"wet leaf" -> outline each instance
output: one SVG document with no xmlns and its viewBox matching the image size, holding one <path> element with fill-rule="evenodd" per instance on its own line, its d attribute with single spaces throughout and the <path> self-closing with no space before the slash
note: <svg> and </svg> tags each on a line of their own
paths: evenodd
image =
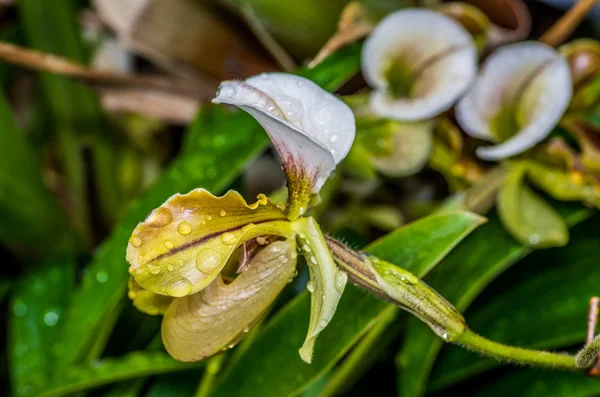
<svg viewBox="0 0 600 397">
<path fill-rule="evenodd" d="M 47 385 L 55 375 L 55 367 L 54 362 L 64 346 L 59 334 L 64 321 L 65 309 L 71 297 L 75 279 L 75 262 L 64 262 L 46 263 L 41 264 L 21 277 L 14 287 L 9 306 L 8 339 L 7 350 L 11 380 L 13 391 L 16 396 L 31 395 L 34 390 L 39 390 Z"/>
<path fill-rule="evenodd" d="M 568 232 L 566 224 L 559 213 L 546 201 L 525 184 L 526 163 L 517 163 L 510 166 L 508 174 L 497 198 L 498 212 L 504 225 L 513 237 L 526 246 L 540 248 L 565 245 L 568 241 Z"/>
<path fill-rule="evenodd" d="M 127 354 L 125 357 L 97 359 L 81 365 L 67 368 L 64 372 L 54 378 L 36 393 L 36 397 L 59 397 L 72 393 L 84 391 L 115 382 L 133 379 L 140 377 L 172 372 L 179 371 L 186 369 L 200 367 L 204 363 L 184 363 L 177 361 L 164 352 L 153 352 L 138 351 Z"/>
<path fill-rule="evenodd" d="M 181 361 L 198 361 L 232 347 L 257 323 L 292 277 L 295 270 L 296 260 L 292 257 L 296 252 L 296 245 L 293 240 L 273 242 L 256 254 L 244 271 L 230 283 L 226 284 L 220 275 L 206 288 L 199 293 L 175 299 L 165 314 L 162 325 L 162 338 L 166 349 L 172 356 Z"/>
</svg>

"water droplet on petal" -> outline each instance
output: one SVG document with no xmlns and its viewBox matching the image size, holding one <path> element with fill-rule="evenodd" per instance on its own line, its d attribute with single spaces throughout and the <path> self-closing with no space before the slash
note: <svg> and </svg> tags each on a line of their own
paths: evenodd
<svg viewBox="0 0 600 397">
<path fill-rule="evenodd" d="M 207 215 L 206 219 L 208 220 L 206 221 L 210 221 L 214 218 L 210 215 Z"/>
<path fill-rule="evenodd" d="M 309 292 L 313 293 L 315 289 L 314 284 L 312 280 L 309 280 L 306 286 L 306 288 Z"/>
<path fill-rule="evenodd" d="M 219 267 L 221 263 L 221 259 L 218 254 L 206 255 L 206 250 L 199 253 L 196 258 L 196 269 L 205 274 L 209 274 Z"/>
<path fill-rule="evenodd" d="M 174 266 L 172 264 L 168 264 L 167 267 L 168 271 L 170 272 L 174 270 Z"/>
<path fill-rule="evenodd" d="M 136 235 L 132 235 L 129 240 L 129 241 L 132 245 L 132 246 L 136 247 L 136 248 L 141 246 L 143 243 L 140 237 Z"/>
<path fill-rule="evenodd" d="M 220 212 L 220 216 L 223 217 L 227 215 L 225 214 L 227 214 L 225 210 L 221 210 Z"/>
<path fill-rule="evenodd" d="M 161 266 L 151 265 L 153 264 L 148 264 L 147 266 L 148 270 L 151 274 L 155 275 L 159 274 L 161 270 L 160 267 Z"/>
<path fill-rule="evenodd" d="M 154 210 L 150 213 L 146 219 L 146 224 L 152 227 L 157 228 L 165 227 L 171 223 L 173 218 L 171 211 L 167 208 L 163 207 L 158 207 L 160 208 Z M 186 208 L 180 207 L 184 210 Z"/>
<path fill-rule="evenodd" d="M 168 249 L 172 249 L 174 247 L 174 243 L 172 241 L 168 240 L 167 239 L 164 243 L 164 246 Z"/>
<path fill-rule="evenodd" d="M 334 143 L 338 140 L 338 135 L 336 134 L 334 134 L 330 139 L 331 142 Z"/>
<path fill-rule="evenodd" d="M 176 297 L 180 297 L 188 295 L 192 290 L 193 287 L 190 281 L 184 278 L 176 282 L 172 283 L 167 286 L 167 293 L 171 296 Z"/>
<path fill-rule="evenodd" d="M 191 225 L 186 221 L 182 221 L 177 227 L 178 232 L 183 235 L 187 235 L 187 234 L 191 233 L 192 229 Z"/>
<path fill-rule="evenodd" d="M 221 235 L 221 241 L 225 244 L 226 244 L 230 245 L 235 243 L 236 241 L 236 237 L 234 233 L 228 232 L 226 232 Z"/>
<path fill-rule="evenodd" d="M 335 286 L 336 290 L 340 293 L 342 293 L 346 284 L 348 276 L 345 272 L 341 270 L 337 270 L 335 276 Z"/>
</svg>

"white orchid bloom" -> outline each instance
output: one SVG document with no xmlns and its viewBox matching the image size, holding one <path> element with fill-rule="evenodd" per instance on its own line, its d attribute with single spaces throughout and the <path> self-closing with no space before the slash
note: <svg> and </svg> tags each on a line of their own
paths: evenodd
<svg viewBox="0 0 600 397">
<path fill-rule="evenodd" d="M 471 35 L 457 22 L 441 13 L 420 9 L 404 9 L 388 16 L 379 24 L 364 44 L 362 55 L 362 70 L 367 83 L 374 89 L 370 98 L 370 106 L 373 112 L 384 117 L 405 121 L 416 121 L 432 118 L 450 108 L 469 87 L 475 79 L 477 72 L 477 50 Z"/>
<path fill-rule="evenodd" d="M 482 70 L 473 87 L 456 107 L 456 116 L 461 127 L 472 137 L 500 143 L 494 146 L 478 148 L 477 155 L 486 160 L 497 160 L 516 155 L 525 151 L 546 138 L 562 116 L 569 104 L 572 94 L 572 86 L 570 70 L 566 59 L 553 48 L 538 42 L 524 42 L 503 47 L 494 52 L 482 66 Z"/>
<path fill-rule="evenodd" d="M 292 217 L 302 215 L 307 207 L 311 194 L 316 194 L 339 162 L 343 160 L 352 146 L 355 134 L 355 122 L 353 113 L 346 104 L 308 79 L 293 75 L 281 73 L 265 73 L 242 81 L 228 81 L 221 83 L 218 93 L 213 102 L 235 105 L 252 115 L 263 127 L 273 142 L 282 160 L 288 181 L 290 213 Z"/>
</svg>

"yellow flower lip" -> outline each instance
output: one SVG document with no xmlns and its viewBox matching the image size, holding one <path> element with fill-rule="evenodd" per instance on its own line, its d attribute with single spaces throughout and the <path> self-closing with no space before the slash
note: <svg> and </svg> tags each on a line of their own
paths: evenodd
<svg viewBox="0 0 600 397">
<path fill-rule="evenodd" d="M 278 235 L 284 237 L 291 235 L 286 216 L 281 209 L 272 204 L 262 195 L 255 204 L 248 205 L 238 192 L 231 191 L 221 197 L 216 197 L 203 189 L 196 189 L 185 195 L 178 194 L 171 197 L 134 230 L 127 249 L 127 259 L 130 264 L 130 272 L 140 286 L 145 289 L 158 294 L 179 297 L 200 291 L 214 280 L 235 250 L 246 241 L 264 235 Z"/>
</svg>

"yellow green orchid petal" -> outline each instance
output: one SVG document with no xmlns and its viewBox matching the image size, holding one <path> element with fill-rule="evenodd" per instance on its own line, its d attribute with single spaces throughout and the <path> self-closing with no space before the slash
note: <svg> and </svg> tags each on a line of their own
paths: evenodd
<svg viewBox="0 0 600 397">
<path fill-rule="evenodd" d="M 220 276 L 201 292 L 181 298 L 175 298 L 164 317 L 162 324 L 162 339 L 167 352 L 176 359 L 182 361 L 197 361 L 231 347 L 241 339 L 261 318 L 281 291 L 293 276 L 296 265 L 296 243 L 292 238 L 284 241 L 273 242 L 258 252 L 241 274 L 227 285 Z"/>
<path fill-rule="evenodd" d="M 562 246 L 567 244 L 569 237 L 567 225 L 559 213 L 541 196 L 528 187 L 525 181 L 527 166 L 526 161 L 512 164 L 497 198 L 497 205 L 498 213 L 506 229 L 516 240 L 525 245 L 534 248 L 544 248 Z"/>
<path fill-rule="evenodd" d="M 252 115 L 263 127 L 273 142 L 281 158 L 288 181 L 290 213 L 292 219 L 302 215 L 308 206 L 311 194 L 317 194 L 335 167 L 347 154 L 354 140 L 355 130 L 354 114 L 346 104 L 311 81 L 298 76 L 282 73 L 265 73 L 242 81 L 226 81 L 221 83 L 216 97 L 212 102 L 235 105 Z"/>
<path fill-rule="evenodd" d="M 338 269 L 326 244 L 323 234 L 314 218 L 301 218 L 293 222 L 292 226 L 298 237 L 298 241 L 308 264 L 311 276 L 307 288 L 312 294 L 310 319 L 308 333 L 304 343 L 299 351 L 301 358 L 309 364 L 312 360 L 314 344 L 319 333 L 328 325 L 334 314 L 347 282 L 347 274 L 343 271 Z"/>
<path fill-rule="evenodd" d="M 180 297 L 198 292 L 211 283 L 223 268 L 233 252 L 244 242 L 263 235 L 276 235 L 286 237 L 293 233 L 283 211 L 272 204 L 262 195 L 255 204 L 248 205 L 239 193 L 231 191 L 221 197 L 216 197 L 204 189 L 196 189 L 185 195 L 175 194 L 136 227 L 129 241 L 126 258 L 130 264 L 130 272 L 141 287 L 158 294 Z"/>
<path fill-rule="evenodd" d="M 484 160 L 498 160 L 519 154 L 543 140 L 555 126 L 567 108 L 572 95 L 572 85 L 570 71 L 566 59 L 553 48 L 538 42 L 525 42 L 499 48 L 483 64 L 481 73 L 472 88 L 456 107 L 457 120 L 466 133 L 473 137 L 495 142 L 501 141 L 496 146 L 482 147 L 477 150 L 477 155 Z"/>
<path fill-rule="evenodd" d="M 141 312 L 151 315 L 162 315 L 167 311 L 168 307 L 174 298 L 169 296 L 161 295 L 152 292 L 144 289 L 135 281 L 133 277 L 130 277 L 128 284 L 128 296 L 132 301 L 134 306 Z"/>
<path fill-rule="evenodd" d="M 435 121 L 428 121 L 413 123 L 407 123 L 390 120 L 388 123 L 389 135 L 387 138 L 390 146 L 388 152 L 372 153 L 371 161 L 374 167 L 383 174 L 394 177 L 406 176 L 414 174 L 422 170 L 429 160 L 433 146 L 433 130 L 435 125 Z"/>
<path fill-rule="evenodd" d="M 368 84 L 374 89 L 370 98 L 370 109 L 378 115 L 402 121 L 417 121 L 432 118 L 449 109 L 469 87 L 475 78 L 477 71 L 477 51 L 471 35 L 457 22 L 441 13 L 422 9 L 404 9 L 391 14 L 382 20 L 364 44 L 362 55 L 362 71 Z"/>
</svg>

